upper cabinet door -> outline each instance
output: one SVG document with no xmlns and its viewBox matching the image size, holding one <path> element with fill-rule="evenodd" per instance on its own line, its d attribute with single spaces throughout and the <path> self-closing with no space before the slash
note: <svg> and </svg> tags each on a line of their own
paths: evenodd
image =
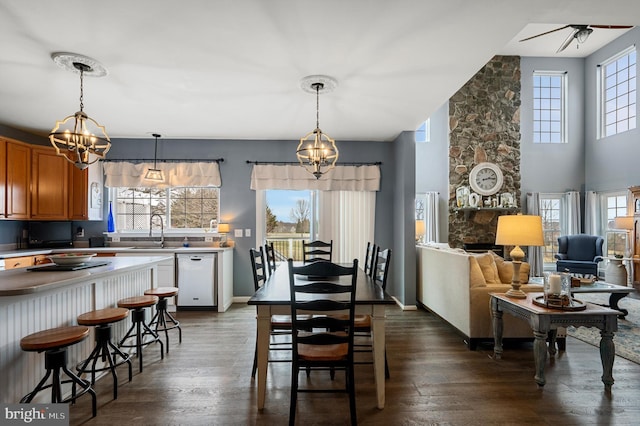
<svg viewBox="0 0 640 426">
<path fill-rule="evenodd" d="M 8 141 L 6 143 L 6 196 L 5 217 L 9 219 L 30 219 L 30 214 L 31 201 L 30 192 L 31 168 L 31 148 L 25 144 Z"/>
<path fill-rule="evenodd" d="M 69 164 L 64 157 L 58 156 L 53 148 L 45 147 L 32 147 L 32 153 L 31 157 L 32 167 L 31 212 L 31 218 L 42 220 L 67 220 L 69 216 Z"/>
<path fill-rule="evenodd" d="M 6 153 L 6 147 L 7 143 L 4 139 L 0 138 L 0 219 L 5 218 L 6 216 Z"/>
</svg>

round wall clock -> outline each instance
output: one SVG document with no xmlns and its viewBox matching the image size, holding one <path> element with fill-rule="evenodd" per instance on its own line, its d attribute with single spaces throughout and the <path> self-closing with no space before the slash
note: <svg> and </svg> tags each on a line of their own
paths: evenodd
<svg viewBox="0 0 640 426">
<path fill-rule="evenodd" d="M 499 191 L 503 184 L 503 174 L 500 168 L 495 163 L 484 162 L 476 165 L 471 171 L 469 177 L 469 182 L 472 189 L 479 194 L 485 196 L 493 195 Z"/>
</svg>

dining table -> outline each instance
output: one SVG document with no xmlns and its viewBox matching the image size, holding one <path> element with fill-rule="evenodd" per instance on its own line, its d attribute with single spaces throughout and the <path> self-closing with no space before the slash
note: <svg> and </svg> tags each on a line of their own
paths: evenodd
<svg viewBox="0 0 640 426">
<path fill-rule="evenodd" d="M 258 409 L 262 410 L 265 405 L 267 374 L 272 315 L 291 315 L 288 263 L 280 263 L 262 287 L 257 290 L 247 303 L 257 307 L 257 375 L 258 397 L 257 401 Z M 373 363 L 377 400 L 377 407 L 383 410 L 385 402 L 385 306 L 395 304 L 394 300 L 389 296 L 375 280 L 359 268 L 357 276 L 355 314 L 360 315 L 371 315 Z M 309 283 L 309 277 L 295 276 L 296 281 L 302 283 Z M 352 279 L 348 276 L 331 279 L 338 281 Z M 352 266 L 352 264 L 340 264 L 344 266 Z M 295 262 L 297 266 L 303 262 Z"/>
</svg>

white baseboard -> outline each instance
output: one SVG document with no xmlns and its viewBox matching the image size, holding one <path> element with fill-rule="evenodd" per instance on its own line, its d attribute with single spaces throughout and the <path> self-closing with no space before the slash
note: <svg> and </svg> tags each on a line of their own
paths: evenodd
<svg viewBox="0 0 640 426">
<path fill-rule="evenodd" d="M 401 310 L 406 311 L 413 311 L 417 310 L 417 306 L 415 305 L 405 305 L 399 301 L 396 297 L 392 296 L 391 296 L 398 306 L 400 306 Z"/>
<path fill-rule="evenodd" d="M 251 296 L 234 296 L 233 298 L 233 302 L 231 303 L 239 303 L 248 304 L 246 303 L 250 300 Z"/>
</svg>

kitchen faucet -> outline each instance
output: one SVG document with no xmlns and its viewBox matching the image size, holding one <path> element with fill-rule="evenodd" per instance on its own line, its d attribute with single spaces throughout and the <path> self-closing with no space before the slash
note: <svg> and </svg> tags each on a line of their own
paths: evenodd
<svg viewBox="0 0 640 426">
<path fill-rule="evenodd" d="M 157 216 L 160 220 L 161 228 L 161 232 L 160 247 L 164 249 L 164 232 L 163 217 L 159 214 L 155 213 L 151 215 L 150 220 L 150 226 L 149 237 L 152 237 L 153 222 L 153 218 Z"/>
</svg>

